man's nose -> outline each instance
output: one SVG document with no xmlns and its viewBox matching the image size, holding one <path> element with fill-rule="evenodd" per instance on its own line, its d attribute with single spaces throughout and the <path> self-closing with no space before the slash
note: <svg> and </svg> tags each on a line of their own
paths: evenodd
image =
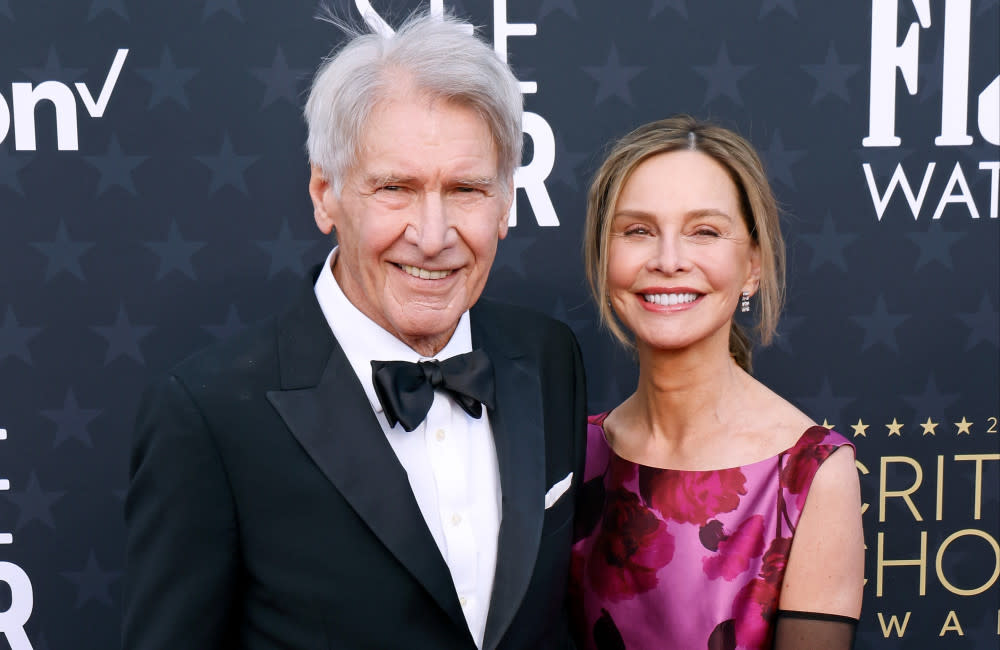
<svg viewBox="0 0 1000 650">
<path fill-rule="evenodd" d="M 447 206 L 441 193 L 435 192 L 428 192 L 424 197 L 410 227 L 412 240 L 426 257 L 433 257 L 447 247 L 450 228 Z"/>
</svg>

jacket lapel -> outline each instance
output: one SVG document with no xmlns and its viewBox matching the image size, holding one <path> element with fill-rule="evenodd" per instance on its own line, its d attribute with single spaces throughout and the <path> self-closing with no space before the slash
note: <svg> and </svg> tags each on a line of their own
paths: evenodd
<svg viewBox="0 0 1000 650">
<path fill-rule="evenodd" d="M 490 317 L 481 319 L 491 325 L 487 330 L 475 316 L 482 311 L 474 308 L 471 323 L 474 348 L 479 347 L 485 350 L 493 363 L 496 383 L 496 408 L 489 413 L 498 458 L 502 497 L 502 506 L 497 559 L 492 597 L 485 631 L 484 648 L 490 650 L 496 647 L 512 621 L 528 588 L 538 552 L 544 512 L 544 486 L 545 451 L 540 381 L 537 365 L 504 334 L 504 328 Z"/>
<path fill-rule="evenodd" d="M 330 331 L 310 285 L 309 290 L 279 324 L 278 343 L 282 389 L 267 392 L 267 397 L 309 456 L 384 545 L 423 586 L 444 611 L 460 626 L 466 625 L 451 577 L 413 496 L 406 474 L 385 437 L 364 392 L 342 350 Z"/>
</svg>

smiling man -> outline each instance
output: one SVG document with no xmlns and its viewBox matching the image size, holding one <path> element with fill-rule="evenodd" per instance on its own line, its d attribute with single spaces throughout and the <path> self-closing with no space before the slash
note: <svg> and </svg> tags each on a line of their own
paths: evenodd
<svg viewBox="0 0 1000 650">
<path fill-rule="evenodd" d="M 585 426 L 583 371 L 577 346 L 568 328 L 539 314 L 479 300 L 507 222 L 521 150 L 521 99 L 516 79 L 490 48 L 451 20 L 417 15 L 391 36 L 358 34 L 318 70 L 306 108 L 314 217 L 322 233 L 335 232 L 338 244 L 287 312 L 184 362 L 146 393 L 138 419 L 126 513 L 128 534 L 123 645 L 131 649 L 503 648 L 561 648 L 569 645 L 564 607 L 575 490 L 582 472 Z"/>
</svg>

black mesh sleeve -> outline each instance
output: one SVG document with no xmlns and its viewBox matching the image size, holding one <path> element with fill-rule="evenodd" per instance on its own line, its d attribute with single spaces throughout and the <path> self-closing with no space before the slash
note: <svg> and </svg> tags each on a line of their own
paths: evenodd
<svg viewBox="0 0 1000 650">
<path fill-rule="evenodd" d="M 787 610 L 778 610 L 773 650 L 850 650 L 853 646 L 858 620 L 850 617 L 822 613 Z"/>
</svg>

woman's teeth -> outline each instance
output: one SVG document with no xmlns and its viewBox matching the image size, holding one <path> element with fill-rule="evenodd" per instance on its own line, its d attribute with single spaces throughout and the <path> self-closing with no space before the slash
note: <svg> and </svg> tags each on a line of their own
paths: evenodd
<svg viewBox="0 0 1000 650">
<path fill-rule="evenodd" d="M 643 294 L 643 299 L 647 302 L 662 305 L 671 305 L 691 303 L 697 299 L 698 295 L 694 293 L 671 293 L 667 294 Z"/>
</svg>

